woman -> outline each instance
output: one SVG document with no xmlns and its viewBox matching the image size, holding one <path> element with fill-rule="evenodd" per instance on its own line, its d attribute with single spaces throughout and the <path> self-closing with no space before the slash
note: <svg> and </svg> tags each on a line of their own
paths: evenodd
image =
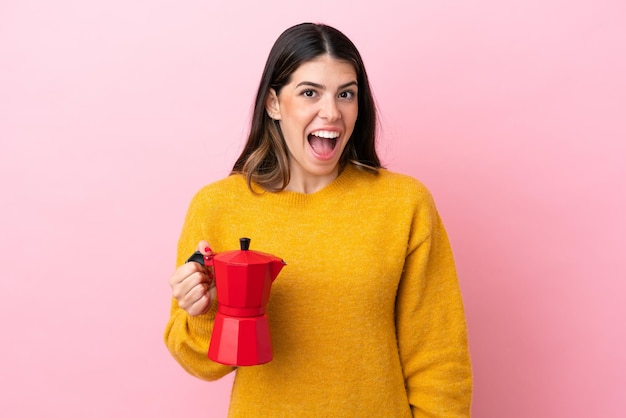
<svg viewBox="0 0 626 418">
<path fill-rule="evenodd" d="M 278 38 L 269 55 L 259 87 L 247 143 L 230 176 L 202 188 L 191 202 L 178 246 L 178 267 L 170 279 L 174 298 L 164 340 L 175 359 L 192 375 L 213 381 L 235 370 L 206 358 L 217 304 L 211 277 L 201 264 L 184 262 L 194 250 L 219 252 L 236 249 L 239 237 L 251 236 L 253 249 L 277 255 L 288 263 L 273 284 L 268 310 L 274 353 L 273 361 L 263 365 L 237 368 L 228 415 L 235 417 L 469 417 L 471 396 L 471 371 L 462 301 L 447 235 L 429 191 L 415 179 L 383 169 L 375 150 L 376 111 L 363 62 L 354 44 L 336 29 L 323 25 L 306 23 L 289 28 Z"/>
</svg>

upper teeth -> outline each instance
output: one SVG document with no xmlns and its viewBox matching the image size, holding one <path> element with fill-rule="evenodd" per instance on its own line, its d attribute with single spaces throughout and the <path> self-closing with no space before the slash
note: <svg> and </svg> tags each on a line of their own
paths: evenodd
<svg viewBox="0 0 626 418">
<path fill-rule="evenodd" d="M 316 131 L 312 133 L 312 135 L 323 138 L 327 138 L 329 139 L 336 138 L 340 135 L 339 132 L 333 131 Z"/>
</svg>

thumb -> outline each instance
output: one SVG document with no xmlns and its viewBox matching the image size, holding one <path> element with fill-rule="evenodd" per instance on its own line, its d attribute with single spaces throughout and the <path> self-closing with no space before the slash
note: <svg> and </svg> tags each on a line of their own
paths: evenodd
<svg viewBox="0 0 626 418">
<path fill-rule="evenodd" d="M 213 252 L 208 242 L 203 240 L 202 240 L 198 243 L 197 250 L 197 251 L 201 252 L 204 255 L 208 255 L 213 253 Z"/>
</svg>

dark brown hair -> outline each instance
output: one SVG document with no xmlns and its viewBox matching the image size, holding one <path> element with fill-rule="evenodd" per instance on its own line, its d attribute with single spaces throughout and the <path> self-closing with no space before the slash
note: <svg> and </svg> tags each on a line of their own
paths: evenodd
<svg viewBox="0 0 626 418">
<path fill-rule="evenodd" d="M 288 150 L 278 123 L 267 115 L 265 104 L 270 89 L 274 89 L 277 95 L 284 86 L 290 82 L 291 75 L 302 64 L 323 55 L 327 54 L 336 59 L 348 62 L 353 65 L 357 76 L 358 90 L 358 114 L 353 132 L 339 161 L 340 169 L 349 163 L 370 172 L 377 173 L 377 169 L 382 167 L 375 149 L 377 121 L 376 107 L 362 59 L 355 45 L 340 31 L 327 25 L 310 23 L 302 23 L 289 28 L 280 35 L 270 51 L 261 79 L 254 106 L 249 134 L 245 147 L 235 163 L 231 174 L 240 173 L 245 175 L 249 186 L 254 182 L 269 191 L 282 191 L 290 181 Z"/>
</svg>

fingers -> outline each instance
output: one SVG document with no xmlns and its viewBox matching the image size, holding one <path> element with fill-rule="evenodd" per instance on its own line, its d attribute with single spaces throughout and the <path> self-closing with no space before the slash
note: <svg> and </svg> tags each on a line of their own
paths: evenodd
<svg viewBox="0 0 626 418">
<path fill-rule="evenodd" d="M 212 298 L 211 294 L 206 284 L 201 284 L 191 289 L 183 301 L 183 305 L 181 307 L 191 316 L 203 314 L 209 310 Z"/>
<path fill-rule="evenodd" d="M 195 273 L 206 273 L 206 268 L 202 265 L 198 263 L 193 262 L 189 262 L 182 265 L 176 269 L 174 273 L 171 277 L 169 281 L 170 285 L 172 289 L 187 279 L 187 278 Z"/>
<path fill-rule="evenodd" d="M 206 268 L 198 263 L 186 263 L 178 268 L 170 279 L 170 283 L 173 292 L 173 296 L 178 299 L 182 297 L 194 287 L 203 283 L 210 285 L 212 281 L 207 272 Z"/>
<path fill-rule="evenodd" d="M 216 291 L 211 269 L 197 262 L 189 262 L 179 266 L 170 278 L 169 282 L 172 289 L 172 295 L 177 301 L 180 308 L 184 310 L 190 315 L 199 315 L 207 312 L 210 307 L 212 301 L 216 296 Z M 205 265 L 208 258 L 213 252 L 208 242 L 203 240 L 198 243 L 197 250 L 205 256 Z"/>
<path fill-rule="evenodd" d="M 215 289 L 212 278 L 209 275 L 206 268 L 200 264 L 191 262 L 183 265 L 178 268 L 170 279 L 170 283 L 172 290 L 172 296 L 177 300 L 179 307 L 191 315 L 198 315 L 204 313 L 209 309 L 211 301 L 215 296 L 215 292 L 210 290 Z"/>
</svg>

